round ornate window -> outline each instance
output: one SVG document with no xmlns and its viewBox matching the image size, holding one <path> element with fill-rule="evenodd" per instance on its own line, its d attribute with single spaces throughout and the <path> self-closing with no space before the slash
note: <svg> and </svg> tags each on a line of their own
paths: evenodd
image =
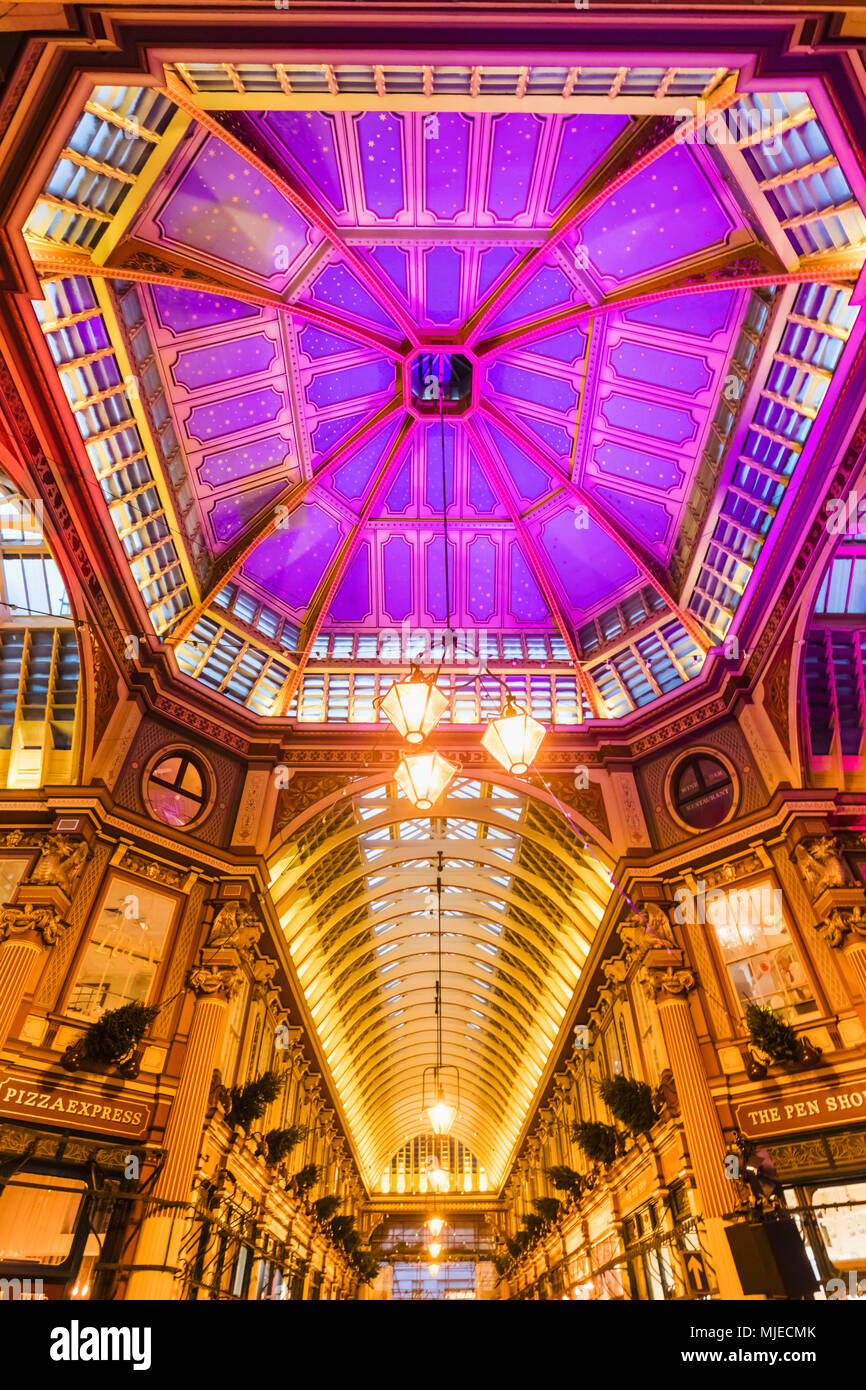
<svg viewBox="0 0 866 1390">
<path fill-rule="evenodd" d="M 680 823 L 691 829 L 701 831 L 718 827 L 733 814 L 738 795 L 738 791 L 734 769 L 728 761 L 709 751 L 696 750 L 674 764 L 667 777 L 667 796 L 670 807 Z"/>
<path fill-rule="evenodd" d="M 149 762 L 143 776 L 143 795 L 146 806 L 154 818 L 172 826 L 188 828 L 203 819 L 210 809 L 213 801 L 214 778 L 210 768 L 200 756 L 183 747 L 160 750 Z"/>
</svg>

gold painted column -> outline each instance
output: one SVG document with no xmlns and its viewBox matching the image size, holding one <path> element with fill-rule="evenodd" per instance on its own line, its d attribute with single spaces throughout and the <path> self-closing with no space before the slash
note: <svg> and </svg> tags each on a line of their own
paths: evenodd
<svg viewBox="0 0 866 1390">
<path fill-rule="evenodd" d="M 0 1011 L 0 1050 L 4 1046 L 33 975 L 38 960 L 53 946 L 64 926 L 54 906 L 28 902 L 20 905 L 7 905 L 0 910 Z"/>
<path fill-rule="evenodd" d="M 718 1115 L 711 1093 L 687 996 L 697 983 L 692 971 L 667 964 L 663 967 L 647 964 L 644 978 L 655 996 L 664 1040 L 674 1079 L 689 1153 L 698 1189 L 699 1209 L 704 1221 L 708 1243 L 721 1298 L 742 1300 L 743 1293 L 724 1230 L 723 1213 L 730 1210 L 734 1199 L 732 1184 L 725 1173 L 726 1148 Z"/>
<path fill-rule="evenodd" d="M 866 1001 L 866 911 L 862 906 L 856 904 L 840 907 L 834 907 L 825 920 L 819 923 L 816 928 L 830 947 L 839 950 L 851 968 L 862 998 Z"/>
<path fill-rule="evenodd" d="M 201 1147 L 204 1118 L 224 1028 L 227 1005 L 240 981 L 237 952 L 225 949 L 207 964 L 192 971 L 187 984 L 197 997 L 177 1091 L 172 1102 L 163 1142 L 166 1158 L 153 1190 L 153 1197 L 167 1203 L 182 1203 L 190 1201 L 192 1183 Z M 153 1200 L 143 1223 L 133 1259 L 137 1267 L 130 1277 L 125 1298 L 164 1301 L 172 1299 L 179 1248 L 185 1224 L 182 1207 L 164 1206 Z"/>
</svg>

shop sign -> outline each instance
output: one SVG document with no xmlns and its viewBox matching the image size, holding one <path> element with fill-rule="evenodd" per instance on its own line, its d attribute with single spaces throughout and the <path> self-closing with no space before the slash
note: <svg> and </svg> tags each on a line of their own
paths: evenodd
<svg viewBox="0 0 866 1390">
<path fill-rule="evenodd" d="M 0 1114 L 45 1124 L 95 1132 L 112 1137 L 139 1138 L 146 1134 L 149 1123 L 149 1104 L 139 1100 L 134 1101 L 122 1095 L 112 1096 L 56 1083 L 48 1075 L 26 1077 L 14 1072 L 0 1071 Z"/>
<path fill-rule="evenodd" d="M 788 1093 L 775 1097 L 755 1100 L 738 1106 L 735 1113 L 737 1126 L 745 1136 L 758 1138 L 770 1135 L 817 1129 L 866 1121 L 866 1081 L 852 1081 L 813 1089 L 792 1095 Z"/>
</svg>

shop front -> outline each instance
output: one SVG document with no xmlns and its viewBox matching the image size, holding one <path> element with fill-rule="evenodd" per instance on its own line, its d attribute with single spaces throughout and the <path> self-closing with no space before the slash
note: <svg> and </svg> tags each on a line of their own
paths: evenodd
<svg viewBox="0 0 866 1390">
<path fill-rule="evenodd" d="M 111 1296 L 117 1276 L 121 1271 L 142 1210 L 141 1187 L 161 1155 L 144 1143 L 150 1124 L 152 1105 L 125 1096 L 120 1089 L 58 1083 L 46 1075 L 5 1067 L 0 1074 L 0 1299 L 103 1299 Z"/>
<path fill-rule="evenodd" d="M 835 1078 L 825 1082 L 739 1105 L 735 1118 L 742 1137 L 768 1155 L 781 1183 L 784 1203 L 796 1224 L 819 1287 L 813 1296 L 817 1299 L 866 1299 L 866 1078 Z"/>
</svg>

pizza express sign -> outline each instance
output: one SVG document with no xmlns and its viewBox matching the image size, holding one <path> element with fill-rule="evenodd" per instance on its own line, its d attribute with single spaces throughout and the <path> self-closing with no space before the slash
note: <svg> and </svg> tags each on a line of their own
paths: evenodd
<svg viewBox="0 0 866 1390">
<path fill-rule="evenodd" d="M 746 1136 L 756 1138 L 845 1124 L 866 1122 L 866 1082 L 849 1082 L 770 1099 L 760 1099 L 739 1106 L 736 1111 L 736 1121 L 739 1129 Z"/>
<path fill-rule="evenodd" d="M 12 1073 L 0 1073 L 0 1114 L 28 1120 L 117 1136 L 139 1138 L 147 1132 L 149 1120 L 149 1106 L 143 1102 L 130 1100 L 121 1096 L 110 1096 L 54 1083 L 47 1077 L 28 1078 Z"/>
</svg>

